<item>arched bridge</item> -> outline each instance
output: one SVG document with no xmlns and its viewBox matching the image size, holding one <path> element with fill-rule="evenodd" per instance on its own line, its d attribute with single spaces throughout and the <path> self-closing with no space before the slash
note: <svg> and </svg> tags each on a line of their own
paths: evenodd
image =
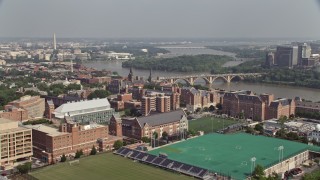
<svg viewBox="0 0 320 180">
<path fill-rule="evenodd" d="M 165 81 L 174 84 L 175 82 L 176 84 L 178 80 L 184 80 L 187 84 L 192 85 L 193 85 L 196 80 L 199 79 L 203 79 L 207 84 L 211 84 L 217 79 L 221 79 L 225 81 L 226 82 L 230 83 L 232 79 L 236 78 L 236 77 L 241 79 L 242 80 L 249 77 L 258 77 L 262 75 L 262 73 L 240 73 L 236 74 L 204 74 L 198 75 L 184 76 L 166 77 L 157 77 L 157 80 L 160 81 Z"/>
</svg>

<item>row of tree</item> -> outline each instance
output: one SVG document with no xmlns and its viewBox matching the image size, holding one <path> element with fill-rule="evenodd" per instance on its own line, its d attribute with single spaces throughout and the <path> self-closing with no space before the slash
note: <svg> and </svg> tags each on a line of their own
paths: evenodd
<svg viewBox="0 0 320 180">
<path fill-rule="evenodd" d="M 187 72 L 210 72 L 212 68 L 218 69 L 222 68 L 222 65 L 228 61 L 232 61 L 232 58 L 228 56 L 212 55 L 198 55 L 194 56 L 182 56 L 170 58 L 160 59 L 150 58 L 152 59 L 138 59 L 131 61 L 127 61 L 122 64 L 123 67 L 133 67 L 139 69 L 149 69 L 166 71 Z"/>
</svg>

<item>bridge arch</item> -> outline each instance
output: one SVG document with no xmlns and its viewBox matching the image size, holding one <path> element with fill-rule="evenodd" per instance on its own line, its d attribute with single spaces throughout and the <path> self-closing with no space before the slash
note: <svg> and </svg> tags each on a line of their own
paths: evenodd
<svg viewBox="0 0 320 180">
<path fill-rule="evenodd" d="M 230 81 L 235 80 L 233 79 L 239 78 L 240 80 L 244 80 L 244 77 L 239 75 L 234 75 L 236 76 L 232 76 L 230 79 Z"/>
<path fill-rule="evenodd" d="M 191 82 L 184 78 L 177 78 L 179 79 L 174 79 L 174 83 L 172 84 L 178 84 L 178 81 L 182 81 L 181 80 L 185 82 L 186 82 L 187 85 L 193 85 L 190 83 Z"/>
<path fill-rule="evenodd" d="M 212 84 L 215 80 L 220 79 L 221 79 L 225 82 L 229 82 L 227 78 L 223 76 L 218 76 L 212 79 Z"/>
<path fill-rule="evenodd" d="M 196 81 L 197 80 L 203 79 L 206 83 L 207 85 L 211 84 L 211 83 L 208 78 L 204 77 L 200 77 L 202 76 L 198 77 L 196 77 L 193 81 L 193 85 Z"/>
</svg>

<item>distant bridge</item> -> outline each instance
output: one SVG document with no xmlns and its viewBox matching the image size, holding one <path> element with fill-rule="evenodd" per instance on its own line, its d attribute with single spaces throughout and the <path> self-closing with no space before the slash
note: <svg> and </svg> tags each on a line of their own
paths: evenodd
<svg viewBox="0 0 320 180">
<path fill-rule="evenodd" d="M 193 85 L 196 80 L 199 79 L 203 79 L 206 83 L 207 84 L 212 84 L 215 80 L 220 79 L 224 80 L 225 82 L 230 83 L 232 79 L 236 78 L 236 77 L 242 80 L 249 77 L 258 77 L 262 75 L 264 73 L 240 73 L 236 74 L 204 74 L 198 75 L 184 76 L 166 77 L 157 77 L 158 82 L 159 81 L 163 81 L 168 82 L 173 84 L 177 83 L 178 80 L 184 80 L 187 84 L 192 85 Z"/>
<path fill-rule="evenodd" d="M 202 46 L 160 46 L 157 48 L 170 49 L 208 49 L 206 47 Z"/>
</svg>

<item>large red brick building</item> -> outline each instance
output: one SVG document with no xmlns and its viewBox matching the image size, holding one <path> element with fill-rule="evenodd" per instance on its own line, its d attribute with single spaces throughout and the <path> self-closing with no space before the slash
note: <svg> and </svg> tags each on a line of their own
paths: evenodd
<svg viewBox="0 0 320 180">
<path fill-rule="evenodd" d="M 11 108 L 7 108 L 6 110 L 2 111 L 0 111 L 0 118 L 3 118 L 15 121 L 24 121 L 28 120 L 28 112 L 24 109 L 13 107 Z"/>
<path fill-rule="evenodd" d="M 257 95 L 250 91 L 237 91 L 233 92 L 225 92 L 221 101 L 222 105 L 222 113 L 227 114 L 230 116 L 239 118 L 252 119 L 257 121 L 261 121 L 274 118 L 278 118 L 281 116 L 285 116 L 289 117 L 291 114 L 295 114 L 295 104 L 293 100 L 289 99 L 279 99 L 275 100 L 274 95 L 270 94 L 265 94 Z"/>
<path fill-rule="evenodd" d="M 220 102 L 220 97 L 218 91 L 213 91 L 199 90 L 193 87 L 184 87 L 180 89 L 181 93 L 181 103 L 184 104 L 189 112 L 193 112 L 197 110 L 199 108 L 201 109 L 207 107 L 214 106 L 218 103 Z"/>
<path fill-rule="evenodd" d="M 142 137 L 146 137 L 151 138 L 154 132 L 157 132 L 158 138 L 162 137 L 162 132 L 167 132 L 169 136 L 179 135 L 181 133 L 188 130 L 188 121 L 185 112 L 182 110 L 173 111 L 162 113 L 160 113 L 144 117 L 126 118 L 120 119 L 119 117 L 113 116 L 110 120 L 110 131 L 115 135 L 119 135 L 120 132 L 119 127 L 122 131 L 122 135 L 128 137 L 136 139 L 141 139 Z"/>
<path fill-rule="evenodd" d="M 112 150 L 111 149 L 115 141 L 123 138 L 109 135 L 108 126 L 105 126 L 96 124 L 84 125 L 80 125 L 71 121 L 67 120 L 57 129 L 51 127 L 43 125 L 27 125 L 26 127 L 32 129 L 32 133 L 33 147 L 34 156 L 40 159 L 45 162 L 52 163 L 58 162 L 64 153 L 67 156 L 75 156 L 76 151 L 82 150 L 84 154 L 89 154 L 94 145 L 98 151 Z"/>
<path fill-rule="evenodd" d="M 8 111 L 12 111 L 12 109 L 17 108 L 23 109 L 27 111 L 28 115 L 28 119 L 41 118 L 43 117 L 45 110 L 45 100 L 44 98 L 40 98 L 40 96 L 32 96 L 26 95 L 28 96 L 24 96 L 19 99 L 8 103 L 9 104 L 5 106 L 5 110 Z"/>
</svg>

